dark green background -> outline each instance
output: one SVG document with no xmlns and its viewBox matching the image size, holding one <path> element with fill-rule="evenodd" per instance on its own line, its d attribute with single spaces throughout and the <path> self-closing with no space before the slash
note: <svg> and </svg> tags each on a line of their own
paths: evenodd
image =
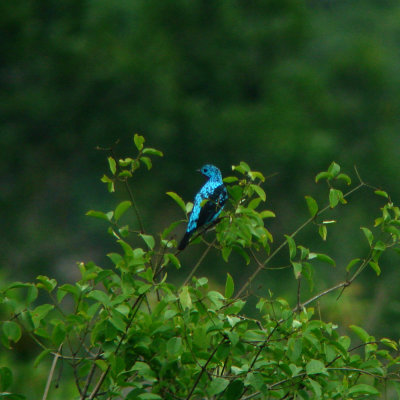
<svg viewBox="0 0 400 400">
<path fill-rule="evenodd" d="M 218 165 L 226 177 L 232 165 L 244 160 L 267 176 L 277 173 L 266 181 L 267 207 L 277 212 L 277 220 L 267 222 L 278 245 L 284 233 L 290 233 L 308 216 L 303 195 L 311 194 L 323 203 L 327 201 L 325 186 L 313 184 L 314 175 L 335 160 L 355 179 L 353 165 L 357 165 L 363 179 L 390 192 L 395 203 L 399 198 L 400 109 L 400 3 L 388 0 L 322 1 L 275 0 L 259 1 L 141 0 L 127 1 L 17 0 L 1 2 L 0 139 L 0 260 L 1 276 L 8 280 L 33 280 L 38 273 L 54 276 L 63 282 L 76 277 L 76 260 L 92 261 L 109 267 L 106 255 L 114 246 L 102 223 L 84 216 L 87 209 L 110 210 L 125 195 L 109 196 L 99 178 L 107 171 L 106 154 L 95 150 L 96 145 L 108 146 L 120 139 L 118 150 L 123 157 L 134 154 L 132 137 L 135 132 L 145 135 L 148 145 L 162 150 L 166 157 L 155 160 L 152 172 L 141 171 L 132 183 L 147 228 L 155 233 L 183 215 L 165 192 L 176 191 L 188 202 L 203 182 L 193 171 L 207 161 Z M 398 258 L 385 257 L 382 263 L 383 275 L 377 280 L 372 270 L 352 286 L 338 303 L 333 296 L 324 316 L 345 324 L 360 323 L 375 334 L 398 337 L 400 305 L 398 290 Z M 355 203 L 340 210 L 341 222 L 331 229 L 326 245 L 311 227 L 300 238 L 314 250 L 327 251 L 338 260 L 336 269 L 320 265 L 318 289 L 343 279 L 345 263 L 367 249 L 359 225 L 370 226 L 382 201 L 364 191 L 349 199 Z M 266 273 L 257 281 L 277 295 L 293 296 L 293 273 L 286 271 Z M 205 262 L 201 274 L 217 269 L 216 280 L 222 284 L 229 269 L 238 287 L 251 272 L 233 256 L 231 264 Z M 190 247 L 183 256 L 184 268 L 180 272 L 185 278 L 200 250 Z"/>
</svg>

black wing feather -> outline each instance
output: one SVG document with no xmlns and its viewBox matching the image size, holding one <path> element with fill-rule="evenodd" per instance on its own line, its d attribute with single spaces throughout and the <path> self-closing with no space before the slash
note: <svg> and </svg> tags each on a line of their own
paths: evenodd
<svg viewBox="0 0 400 400">
<path fill-rule="evenodd" d="M 198 220 L 196 229 L 212 221 L 214 216 L 221 210 L 225 203 L 227 196 L 226 190 L 225 186 L 222 184 L 217 187 L 209 197 L 209 199 L 204 205 L 201 209 Z"/>
</svg>

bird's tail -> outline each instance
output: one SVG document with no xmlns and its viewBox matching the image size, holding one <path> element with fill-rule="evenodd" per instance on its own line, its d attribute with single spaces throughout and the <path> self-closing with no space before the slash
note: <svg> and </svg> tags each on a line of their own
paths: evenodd
<svg viewBox="0 0 400 400">
<path fill-rule="evenodd" d="M 189 242 L 190 237 L 192 236 L 192 232 L 186 232 L 182 239 L 181 240 L 178 246 L 178 250 L 182 251 L 183 250 L 185 249 Z"/>
</svg>

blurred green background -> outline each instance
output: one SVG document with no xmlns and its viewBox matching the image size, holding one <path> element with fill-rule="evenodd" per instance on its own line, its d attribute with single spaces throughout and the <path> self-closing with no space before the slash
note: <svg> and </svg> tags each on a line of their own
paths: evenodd
<svg viewBox="0 0 400 400">
<path fill-rule="evenodd" d="M 334 160 L 356 180 L 353 168 L 356 164 L 363 179 L 390 192 L 395 203 L 399 200 L 400 108 L 400 2 L 392 0 L 308 0 L 226 1 L 194 0 L 42 0 L 15 0 L 0 2 L 1 49 L 0 98 L 0 219 L 0 276 L 5 280 L 33 280 L 38 273 L 53 276 L 63 282 L 75 279 L 77 260 L 92 261 L 109 268 L 105 255 L 115 246 L 101 222 L 84 216 L 87 209 L 110 210 L 125 195 L 109 196 L 99 178 L 107 171 L 106 154 L 95 150 L 96 145 L 109 146 L 120 138 L 120 156 L 134 155 L 133 132 L 145 135 L 148 145 L 164 151 L 165 158 L 155 160 L 152 172 L 140 171 L 133 187 L 147 228 L 156 233 L 183 215 L 165 192 L 174 190 L 189 202 L 203 180 L 193 171 L 207 161 L 218 165 L 226 177 L 232 165 L 244 161 L 271 178 L 266 180 L 267 207 L 275 211 L 278 218 L 267 222 L 277 244 L 308 216 L 304 195 L 309 194 L 326 204 L 326 188 L 313 182 L 314 176 Z M 335 295 L 326 304 L 324 318 L 345 324 L 361 324 L 373 334 L 398 338 L 400 325 L 399 257 L 382 259 L 383 274 L 378 280 L 371 270 L 352 286 L 338 302 Z M 343 279 L 345 266 L 351 258 L 362 255 L 368 247 L 358 226 L 372 224 L 382 200 L 364 191 L 351 197 L 351 204 L 339 210 L 339 223 L 330 229 L 327 243 L 322 242 L 314 228 L 307 229 L 298 239 L 316 251 L 328 252 L 338 260 L 336 270 L 322 265 L 317 277 L 319 290 Z M 263 294 L 269 288 L 278 296 L 293 296 L 293 275 L 291 271 L 267 271 L 257 281 Z M 253 271 L 234 256 L 228 265 L 217 259 L 216 285 L 223 284 L 228 269 L 233 274 L 238 288 Z M 200 250 L 192 247 L 182 257 L 185 277 Z M 200 275 L 215 271 L 215 262 L 204 263 Z M 36 351 L 21 348 L 22 357 Z"/>
</svg>

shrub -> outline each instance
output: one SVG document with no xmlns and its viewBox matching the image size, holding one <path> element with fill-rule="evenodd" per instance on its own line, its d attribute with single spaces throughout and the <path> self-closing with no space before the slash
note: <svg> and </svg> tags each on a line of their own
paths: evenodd
<svg viewBox="0 0 400 400">
<path fill-rule="evenodd" d="M 59 285 L 55 279 L 40 275 L 34 283 L 13 282 L 0 291 L 0 303 L 8 318 L 1 322 L 0 336 L 2 345 L 7 349 L 20 340 L 23 332 L 28 333 L 42 349 L 32 366 L 52 358 L 43 396 L 44 400 L 51 397 L 51 383 L 62 378 L 55 373 L 58 364 L 70 366 L 77 399 L 302 399 L 330 399 L 377 398 L 387 387 L 396 389 L 399 369 L 398 344 L 389 338 L 376 339 L 359 326 L 350 326 L 361 342 L 354 346 L 348 336 L 340 336 L 337 325 L 322 320 L 315 315 L 313 304 L 335 290 L 340 294 L 369 267 L 380 275 L 379 261 L 382 254 L 390 250 L 399 251 L 400 212 L 386 192 L 368 185 L 358 176 L 359 183 L 344 194 L 341 188 L 352 183 L 335 162 L 316 176 L 315 182 L 326 181 L 329 191 L 328 204 L 321 208 L 311 196 L 305 196 L 310 217 L 277 246 L 272 247 L 273 237 L 264 224 L 265 219 L 275 217 L 273 212 L 263 208 L 266 198 L 262 185 L 265 179 L 262 173 L 253 170 L 244 161 L 232 168 L 234 175 L 225 178 L 229 193 L 229 203 L 216 225 L 198 233 L 192 243 L 203 248 L 200 260 L 193 260 L 192 270 L 181 268 L 187 278 L 180 287 L 168 282 L 167 270 L 182 267 L 173 232 L 183 220 L 174 222 L 158 235 L 150 234 L 144 226 L 129 183 L 140 166 L 152 169 L 152 156 L 163 156 L 160 151 L 145 146 L 143 136 L 134 135 L 137 157 L 118 159 L 113 148 L 108 149 L 110 176 L 104 175 L 102 180 L 111 192 L 124 187 L 129 197 L 109 212 L 89 211 L 88 215 L 105 221 L 122 251 L 108 254 L 113 267 L 103 268 L 91 262 L 78 264 L 81 277 L 76 283 Z M 335 221 L 322 219 L 325 212 L 347 202 L 349 195 L 363 187 L 372 190 L 385 201 L 373 230 L 361 227 L 369 245 L 367 254 L 348 260 L 344 280 L 304 301 L 300 301 L 303 278 L 312 288 L 315 261 L 336 265 L 332 256 L 314 252 L 305 245 L 296 243 L 296 235 L 306 226 L 313 224 L 323 240 L 327 240 L 328 226 Z M 256 300 L 257 318 L 251 318 L 241 311 L 252 294 L 251 285 L 278 253 L 286 252 L 288 248 L 288 264 L 297 283 L 297 303 L 292 305 L 285 299 L 269 292 Z M 231 275 L 227 273 L 224 293 L 210 289 L 207 277 L 196 278 L 195 273 L 212 247 L 229 266 L 231 251 L 238 253 L 246 264 L 254 265 L 254 273 L 238 288 Z M 9 365 L 0 368 L 1 398 L 20 399 L 25 397 L 8 391 L 12 381 L 12 371 Z M 177 193 L 167 192 L 187 217 L 193 204 L 184 202 Z M 136 216 L 135 227 L 121 224 L 121 217 L 131 208 Z M 38 301 L 38 292 L 46 294 Z"/>
</svg>

